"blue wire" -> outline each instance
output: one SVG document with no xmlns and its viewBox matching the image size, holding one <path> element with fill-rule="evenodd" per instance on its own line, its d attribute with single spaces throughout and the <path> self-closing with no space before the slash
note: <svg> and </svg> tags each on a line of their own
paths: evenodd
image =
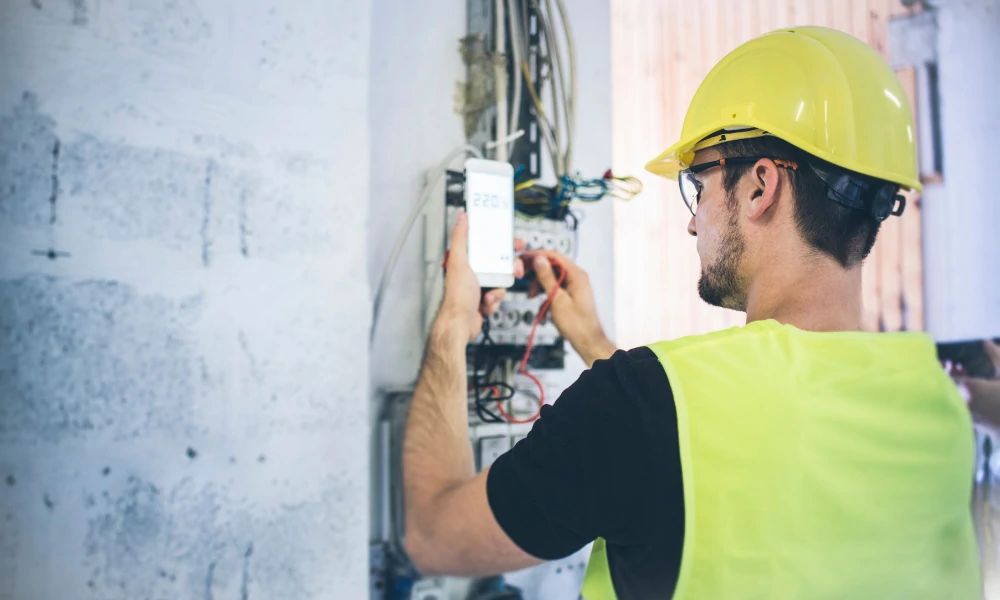
<svg viewBox="0 0 1000 600">
<path fill-rule="evenodd" d="M 603 179 L 574 179 L 568 175 L 564 175 L 562 179 L 563 189 L 568 190 L 568 194 L 570 201 L 574 198 L 587 202 L 600 200 L 605 196 L 608 190 L 608 183 Z M 597 191 L 581 191 L 580 188 L 597 188 Z"/>
<path fill-rule="evenodd" d="M 576 179 L 565 173 L 560 179 L 560 189 L 554 203 L 545 213 L 552 219 L 559 209 L 568 206 L 574 199 L 584 202 L 594 202 L 602 200 L 609 191 L 609 183 L 602 178 L 588 179 Z M 522 165 L 515 169 L 515 180 L 526 168 Z"/>
</svg>

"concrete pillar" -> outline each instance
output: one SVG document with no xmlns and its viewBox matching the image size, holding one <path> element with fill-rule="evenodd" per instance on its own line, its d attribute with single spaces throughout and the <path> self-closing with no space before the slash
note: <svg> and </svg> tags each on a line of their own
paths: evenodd
<svg viewBox="0 0 1000 600">
<path fill-rule="evenodd" d="M 0 600 L 183 598 L 363 598 L 366 594 L 368 353 L 369 293 L 366 270 L 370 1 L 360 0 L 278 2 L 18 0 L 0 6 Z"/>
<path fill-rule="evenodd" d="M 938 340 L 961 340 L 1000 336 L 1000 202 L 997 198 L 997 158 L 1000 136 L 1000 70 L 1000 0 L 937 0 L 930 3 L 937 22 L 937 68 L 939 79 L 942 183 L 928 186 L 923 201 L 927 328 Z"/>
</svg>

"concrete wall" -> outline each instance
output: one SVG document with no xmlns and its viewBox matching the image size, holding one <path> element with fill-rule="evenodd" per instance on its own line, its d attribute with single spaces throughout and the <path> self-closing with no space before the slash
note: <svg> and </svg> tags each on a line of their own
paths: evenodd
<svg viewBox="0 0 1000 600">
<path fill-rule="evenodd" d="M 0 3 L 0 405 L 0 596 L 3 600 L 178 598 L 362 598 L 366 593 L 367 465 L 365 421 L 369 382 L 366 343 L 369 316 L 366 233 L 369 158 L 367 137 L 370 3 L 363 0 L 277 2 L 19 0 Z"/>
<path fill-rule="evenodd" d="M 1000 204 L 997 200 L 996 157 L 1000 132 L 1000 104 L 995 100 L 1000 93 L 1000 83 L 995 76 L 1000 59 L 1000 0 L 938 0 L 931 2 L 937 21 L 937 52 L 940 86 L 943 170 L 942 184 L 928 187 L 924 197 L 925 275 L 928 330 L 940 340 L 958 340 L 1000 336 Z"/>
</svg>

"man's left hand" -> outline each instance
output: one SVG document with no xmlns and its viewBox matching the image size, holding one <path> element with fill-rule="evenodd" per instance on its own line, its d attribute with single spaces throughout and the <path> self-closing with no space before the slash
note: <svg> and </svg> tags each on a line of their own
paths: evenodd
<svg viewBox="0 0 1000 600">
<path fill-rule="evenodd" d="M 488 317 L 497 311 L 505 295 L 505 289 L 482 290 L 475 274 L 469 264 L 467 251 L 468 235 L 468 220 L 466 212 L 460 212 L 451 236 L 450 249 L 446 265 L 445 292 L 440 314 L 447 317 L 459 319 L 467 329 L 469 342 L 481 331 L 484 317 Z M 523 278 L 524 269 L 521 260 L 517 258 L 514 267 L 514 278 Z M 515 251 L 522 250 L 524 245 L 520 240 L 515 240 Z"/>
</svg>

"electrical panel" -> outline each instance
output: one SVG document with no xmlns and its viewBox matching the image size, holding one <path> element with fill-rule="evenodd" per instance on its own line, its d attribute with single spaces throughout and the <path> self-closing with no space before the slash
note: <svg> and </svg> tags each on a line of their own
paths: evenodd
<svg viewBox="0 0 1000 600">
<path fill-rule="evenodd" d="M 494 461 L 511 448 L 511 436 L 491 436 L 489 437 L 480 437 L 479 444 L 478 470 L 482 470 L 492 465 Z"/>
<path fill-rule="evenodd" d="M 518 357 L 526 352 L 533 328 L 535 333 L 528 365 L 538 369 L 561 369 L 564 365 L 565 344 L 558 332 L 549 312 L 542 315 L 536 326 L 535 321 L 546 299 L 545 293 L 530 297 L 530 280 L 518 280 L 507 292 L 499 310 L 492 315 L 484 329 L 471 344 L 480 347 L 488 335 L 491 343 L 483 350 L 499 357 Z M 515 216 L 515 237 L 525 241 L 527 250 L 543 249 L 555 250 L 572 257 L 576 249 L 576 232 L 571 221 Z M 462 178 L 460 173 L 452 172 L 448 174 L 453 183 L 449 188 L 445 231 L 450 231 L 460 210 L 461 187 L 454 184 Z M 432 315 L 428 315 L 427 326 L 429 327 Z"/>
<path fill-rule="evenodd" d="M 490 317 L 490 334 L 496 345 L 502 347 L 506 346 L 525 347 L 545 298 L 541 295 L 531 299 L 525 292 L 509 292 L 498 311 Z M 540 347 L 556 345 L 560 342 L 560 337 L 550 314 L 545 313 L 535 328 L 534 344 Z M 473 343 L 481 343 L 484 336 L 481 332 Z"/>
<path fill-rule="evenodd" d="M 609 171 L 598 179 L 585 179 L 570 169 L 575 122 L 576 66 L 571 33 L 563 0 L 538 4 L 533 0 L 467 0 L 467 33 L 460 46 L 467 77 L 459 95 L 467 146 L 455 150 L 511 163 L 514 171 L 514 235 L 525 242 L 526 250 L 552 250 L 574 261 L 578 250 L 579 216 L 572 203 L 635 195 L 637 179 L 614 177 Z M 548 297 L 529 274 L 509 288 L 498 312 L 485 321 L 482 330 L 466 348 L 469 440 L 478 472 L 526 438 L 545 401 L 548 375 L 565 367 L 566 345 L 546 308 Z M 380 409 L 376 443 L 378 503 L 373 521 L 379 541 L 372 546 L 372 598 L 382 600 L 434 600 L 457 597 L 452 590 L 453 578 L 422 579 L 412 568 L 403 543 L 402 442 L 412 391 L 388 392 Z M 429 334 L 443 296 L 446 246 L 457 216 L 465 207 L 465 175 L 459 170 L 447 170 L 448 159 L 427 179 L 416 216 L 423 218 L 423 331 Z M 469 600 L 521 598 L 520 592 L 499 577 L 479 580 L 463 595 Z"/>
</svg>

